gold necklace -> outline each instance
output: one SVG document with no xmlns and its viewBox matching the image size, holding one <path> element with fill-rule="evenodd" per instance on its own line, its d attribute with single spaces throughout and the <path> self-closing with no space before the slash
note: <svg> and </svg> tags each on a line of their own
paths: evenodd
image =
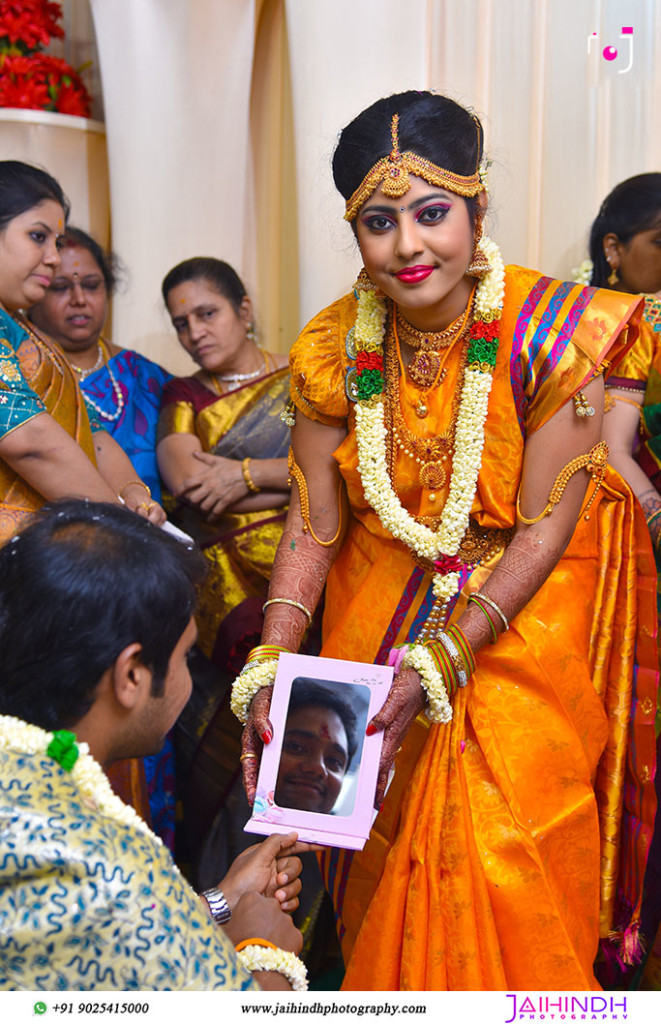
<svg viewBox="0 0 661 1024">
<path fill-rule="evenodd" d="M 420 332 L 402 317 L 396 307 L 395 314 L 394 329 L 399 342 L 399 335 L 416 353 L 406 369 L 406 376 L 417 387 L 422 390 L 427 390 L 443 380 L 445 373 L 441 374 L 441 359 L 440 350 L 447 348 L 458 341 L 473 321 L 474 300 L 476 289 L 475 284 L 465 309 L 460 316 L 441 332 Z M 419 416 L 425 416 L 424 412 L 420 411 Z"/>
<path fill-rule="evenodd" d="M 459 317 L 440 332 L 427 332 L 418 330 L 405 319 L 395 304 L 395 316 L 398 333 L 402 341 L 416 351 L 422 349 L 437 351 L 442 348 L 449 347 L 458 335 L 463 325 L 467 310 L 463 311 Z M 469 302 L 467 309 L 472 304 Z"/>
<path fill-rule="evenodd" d="M 389 434 L 392 438 L 389 454 L 390 475 L 393 480 L 395 468 L 394 464 L 395 448 L 398 448 L 419 466 L 419 480 L 421 487 L 430 491 L 429 500 L 435 502 L 435 492 L 443 487 L 447 477 L 447 462 L 453 452 L 455 431 L 463 384 L 467 357 L 467 344 L 462 345 L 458 381 L 453 394 L 450 422 L 446 430 L 440 434 L 428 438 L 416 436 L 408 427 L 401 410 L 401 385 L 403 378 L 400 373 L 401 356 L 396 326 L 393 319 L 392 328 L 393 344 L 385 346 L 386 411 L 389 416 Z"/>
</svg>

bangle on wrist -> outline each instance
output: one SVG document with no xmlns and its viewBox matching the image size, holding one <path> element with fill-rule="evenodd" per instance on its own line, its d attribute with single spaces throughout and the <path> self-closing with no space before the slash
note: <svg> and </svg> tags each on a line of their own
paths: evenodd
<svg viewBox="0 0 661 1024">
<path fill-rule="evenodd" d="M 280 948 L 268 940 L 257 937 L 252 938 L 246 939 L 238 943 L 235 948 L 236 952 L 239 953 L 248 946 L 252 945 L 275 949 Z"/>
<path fill-rule="evenodd" d="M 250 703 L 259 689 L 270 686 L 275 682 L 279 653 L 289 653 L 286 648 L 273 644 L 263 644 L 251 650 L 244 667 L 232 686 L 230 705 L 232 713 L 245 725 L 247 720 Z"/>
<path fill-rule="evenodd" d="M 135 480 L 131 480 L 124 484 L 118 492 L 118 497 L 123 500 L 124 491 L 128 488 L 132 486 L 139 486 L 145 489 L 149 498 L 151 498 L 151 491 L 148 485 L 141 480 L 137 479 Z"/>
<path fill-rule="evenodd" d="M 267 607 L 278 604 L 288 605 L 296 608 L 303 612 L 306 616 L 309 624 L 312 622 L 312 614 L 306 606 L 296 600 L 285 598 L 276 598 L 278 597 L 267 600 L 264 604 L 262 609 L 263 613 Z"/>
<path fill-rule="evenodd" d="M 488 620 L 492 636 L 490 642 L 490 643 L 495 644 L 498 639 L 498 632 L 492 615 L 486 606 L 482 604 L 479 594 L 471 594 L 468 599 L 467 604 L 474 603 Z"/>
<path fill-rule="evenodd" d="M 242 460 L 241 467 L 244 480 L 249 492 L 255 494 L 260 492 L 261 488 L 254 483 L 250 471 L 250 466 L 251 458 L 247 457 Z"/>
<path fill-rule="evenodd" d="M 207 902 L 212 917 L 216 923 L 221 925 L 227 923 L 231 916 L 231 910 L 227 901 L 222 891 L 216 886 L 202 892 L 201 894 Z"/>
<path fill-rule="evenodd" d="M 294 991 L 306 991 L 308 988 L 307 971 L 302 961 L 294 954 L 273 945 L 262 939 L 252 939 L 246 944 L 240 943 L 241 948 L 237 953 L 237 960 L 249 971 L 274 971 L 283 975 L 290 983 Z"/>
</svg>

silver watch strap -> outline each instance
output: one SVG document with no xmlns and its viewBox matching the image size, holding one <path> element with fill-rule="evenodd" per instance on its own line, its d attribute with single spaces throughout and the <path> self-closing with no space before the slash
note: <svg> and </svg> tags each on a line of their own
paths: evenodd
<svg viewBox="0 0 661 1024">
<path fill-rule="evenodd" d="M 227 901 L 222 891 L 218 887 L 214 887 L 204 891 L 200 894 L 206 899 L 210 909 L 211 915 L 216 922 L 221 925 L 227 923 L 231 916 L 231 910 Z"/>
</svg>

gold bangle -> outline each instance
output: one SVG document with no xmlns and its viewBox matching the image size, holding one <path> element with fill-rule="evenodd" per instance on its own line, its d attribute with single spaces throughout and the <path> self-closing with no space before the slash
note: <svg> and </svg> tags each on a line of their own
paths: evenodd
<svg viewBox="0 0 661 1024">
<path fill-rule="evenodd" d="M 654 512 L 646 519 L 646 523 L 648 528 L 654 520 L 661 514 L 661 507 Z"/>
<path fill-rule="evenodd" d="M 467 605 L 473 602 L 475 605 L 483 614 L 488 620 L 492 635 L 490 643 L 495 644 L 497 641 L 499 636 L 494 622 L 489 611 L 481 603 L 478 594 L 471 594 L 467 601 Z"/>
<path fill-rule="evenodd" d="M 309 625 L 312 621 L 312 613 L 303 604 L 291 599 L 283 598 L 274 598 L 266 601 L 263 606 L 262 611 L 265 611 L 268 606 L 279 604 L 289 605 L 302 611 L 307 616 Z"/>
<path fill-rule="evenodd" d="M 149 487 L 143 480 L 135 479 L 137 480 L 132 480 L 124 484 L 118 492 L 118 497 L 123 500 L 123 494 L 126 489 L 131 486 L 140 486 L 145 489 L 147 493 L 149 498 L 151 498 L 151 492 Z"/>
<path fill-rule="evenodd" d="M 503 623 L 506 632 L 510 629 L 508 620 L 503 612 L 496 602 L 482 591 L 478 591 L 476 596 L 487 603 L 499 616 Z"/>
<path fill-rule="evenodd" d="M 241 466 L 243 478 L 250 493 L 256 494 L 260 492 L 261 488 L 254 483 L 250 473 L 250 466 L 251 458 L 247 457 L 242 460 Z"/>
</svg>

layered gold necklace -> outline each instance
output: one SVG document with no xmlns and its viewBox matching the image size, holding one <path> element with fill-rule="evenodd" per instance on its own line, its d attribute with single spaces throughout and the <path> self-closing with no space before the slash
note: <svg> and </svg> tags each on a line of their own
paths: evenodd
<svg viewBox="0 0 661 1024">
<path fill-rule="evenodd" d="M 406 375 L 413 385 L 423 392 L 442 382 L 447 372 L 442 367 L 443 358 L 442 353 L 458 341 L 472 324 L 475 292 L 474 287 L 466 308 L 458 318 L 441 332 L 424 332 L 417 329 L 404 318 L 395 306 L 394 331 L 398 347 L 400 340 L 414 350 L 415 354 L 406 369 Z M 425 402 L 421 399 L 416 410 L 418 416 L 423 419 L 427 411 Z"/>
<path fill-rule="evenodd" d="M 421 487 L 431 492 L 429 498 L 433 503 L 436 499 L 435 492 L 443 487 L 447 478 L 447 464 L 452 455 L 467 356 L 467 344 L 462 345 L 457 383 L 453 393 L 450 421 L 446 430 L 432 437 L 422 437 L 413 433 L 407 425 L 401 408 L 402 390 L 406 393 L 406 383 L 401 356 L 397 319 L 395 315 L 392 324 L 393 344 L 385 346 L 385 378 L 387 402 L 392 440 L 389 463 L 391 480 L 395 471 L 394 459 L 396 447 L 420 467 L 418 476 Z M 427 408 L 421 399 L 417 401 L 409 398 L 419 417 L 422 404 L 426 416 Z M 437 382 L 445 377 L 446 371 L 440 360 L 436 373 Z M 460 332 L 454 334 L 454 340 L 459 340 Z M 470 319 L 462 326 L 469 327 Z"/>
</svg>

